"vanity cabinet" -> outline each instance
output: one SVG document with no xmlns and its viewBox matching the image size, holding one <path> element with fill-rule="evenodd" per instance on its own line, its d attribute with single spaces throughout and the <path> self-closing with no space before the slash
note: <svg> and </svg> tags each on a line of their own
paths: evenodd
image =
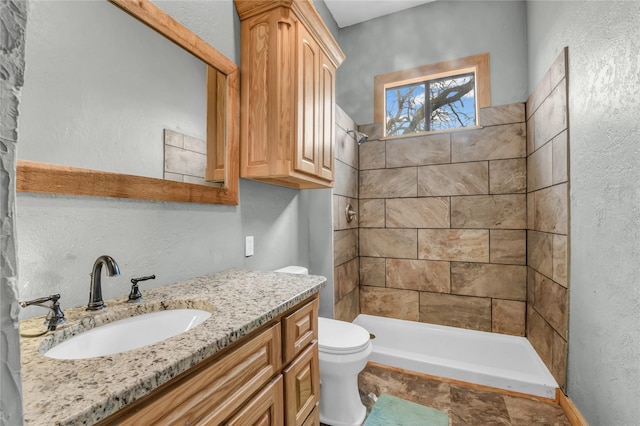
<svg viewBox="0 0 640 426">
<path fill-rule="evenodd" d="M 102 421 L 98 425 L 145 425 L 149 424 L 180 425 L 288 426 L 319 425 L 318 408 L 319 401 L 318 322 L 318 295 L 314 296 L 208 359 L 163 385 L 138 401 Z"/>
<path fill-rule="evenodd" d="M 234 0 L 241 22 L 241 114 L 240 118 L 241 160 L 240 177 L 296 188 L 324 188 L 333 186 L 334 173 L 335 119 L 335 73 L 345 57 L 310 0 L 283 0 L 279 1 L 245 0 Z"/>
</svg>

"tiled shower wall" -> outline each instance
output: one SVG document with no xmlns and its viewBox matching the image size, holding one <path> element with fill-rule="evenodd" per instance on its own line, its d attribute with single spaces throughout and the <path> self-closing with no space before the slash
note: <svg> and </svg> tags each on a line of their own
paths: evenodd
<svg viewBox="0 0 640 426">
<path fill-rule="evenodd" d="M 526 335 L 563 389 L 566 383 L 568 316 L 568 148 L 566 60 L 566 49 L 559 56 L 527 102 L 525 123 L 525 104 L 516 104 L 482 109 L 480 120 L 483 128 L 421 137 L 381 141 L 381 125 L 359 126 L 370 138 L 360 149 L 346 130 L 355 128 L 355 124 L 339 107 L 337 115 L 336 179 L 333 198 L 335 318 L 350 321 L 360 312 L 384 316 L 518 335 Z M 347 223 L 345 211 L 348 202 L 359 214 L 359 222 Z"/>
<path fill-rule="evenodd" d="M 358 314 L 360 301 L 359 292 L 358 223 L 358 217 L 347 223 L 346 207 L 350 204 L 355 212 L 358 213 L 358 146 L 354 138 L 347 130 L 355 128 L 355 124 L 340 108 L 336 106 L 336 132 L 335 171 L 333 195 L 334 260 L 334 318 L 351 322 Z"/>
<path fill-rule="evenodd" d="M 361 299 L 360 304 L 363 313 L 517 335 L 525 334 L 527 269 L 526 264 L 526 132 L 524 103 L 481 109 L 480 122 L 484 128 L 401 139 L 379 140 L 380 130 L 374 126 L 367 126 L 371 141 L 360 146 L 359 168 L 360 228 L 359 242 Z"/>
<path fill-rule="evenodd" d="M 528 185 L 527 202 L 528 209 L 527 286 L 527 336 L 563 390 L 566 382 L 569 296 L 568 263 L 569 224 L 568 211 L 568 145 L 567 104 L 567 52 L 565 48 L 527 101 L 527 148 L 528 158 L 527 181 Z"/>
</svg>

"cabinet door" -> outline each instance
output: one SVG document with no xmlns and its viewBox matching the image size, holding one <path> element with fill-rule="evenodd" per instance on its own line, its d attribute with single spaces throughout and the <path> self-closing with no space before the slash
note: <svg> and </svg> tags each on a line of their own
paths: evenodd
<svg viewBox="0 0 640 426">
<path fill-rule="evenodd" d="M 322 51 L 320 53 L 319 89 L 318 130 L 318 141 L 319 157 L 317 175 L 321 178 L 331 181 L 333 180 L 335 133 L 335 129 L 334 125 L 335 119 L 335 68 Z"/>
<path fill-rule="evenodd" d="M 295 170 L 317 176 L 319 159 L 317 120 L 319 104 L 318 99 L 318 72 L 320 60 L 320 50 L 318 45 L 299 21 L 296 26 L 298 44 L 297 49 L 297 117 L 296 121 L 297 129 L 297 139 L 295 145 Z"/>
<path fill-rule="evenodd" d="M 317 340 L 305 350 L 304 350 L 298 358 L 288 367 L 283 372 L 284 377 L 285 397 L 285 422 L 286 426 L 302 426 L 309 415 L 314 409 L 319 400 L 320 384 L 319 370 L 318 347 Z"/>
<path fill-rule="evenodd" d="M 225 424 L 228 426 L 283 426 L 284 422 L 283 403 L 284 403 L 283 392 L 283 383 L 282 376 L 280 375 L 246 404 L 239 413 L 238 413 Z"/>
<path fill-rule="evenodd" d="M 303 424 L 302 426 L 318 426 L 320 425 L 319 404 L 316 404 L 316 406 Z"/>
<path fill-rule="evenodd" d="M 262 388 L 281 369 L 281 337 L 280 324 L 276 324 L 214 362 L 204 366 L 178 379 L 171 386 L 167 386 L 145 405 L 129 412 L 123 417 L 114 418 L 111 424 L 149 425 L 194 424 L 219 425 L 245 402 L 252 395 Z"/>
<path fill-rule="evenodd" d="M 283 345 L 283 365 L 286 365 L 294 359 L 298 353 L 299 353 L 315 340 L 318 340 L 318 319 L 319 301 L 316 299 L 283 318 L 282 323 Z"/>
</svg>

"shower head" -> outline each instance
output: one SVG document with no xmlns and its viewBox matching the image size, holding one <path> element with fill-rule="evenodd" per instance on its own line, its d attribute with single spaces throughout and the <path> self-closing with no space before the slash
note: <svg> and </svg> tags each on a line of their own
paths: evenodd
<svg viewBox="0 0 640 426">
<path fill-rule="evenodd" d="M 348 134 L 352 133 L 358 145 L 360 145 L 368 141 L 368 135 L 357 131 L 357 130 L 352 129 L 348 129 L 346 134 Z"/>
</svg>

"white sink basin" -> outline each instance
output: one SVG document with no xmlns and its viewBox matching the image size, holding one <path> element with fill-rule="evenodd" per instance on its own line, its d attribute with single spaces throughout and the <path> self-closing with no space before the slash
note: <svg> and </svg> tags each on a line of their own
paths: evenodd
<svg viewBox="0 0 640 426">
<path fill-rule="evenodd" d="M 81 333 L 49 349 L 44 355 L 51 358 L 60 359 L 82 359 L 103 356 L 127 351 L 155 343 L 169 338 L 190 330 L 203 322 L 212 315 L 208 311 L 193 309 L 176 309 L 153 312 L 135 316 L 99 326 Z"/>
</svg>

